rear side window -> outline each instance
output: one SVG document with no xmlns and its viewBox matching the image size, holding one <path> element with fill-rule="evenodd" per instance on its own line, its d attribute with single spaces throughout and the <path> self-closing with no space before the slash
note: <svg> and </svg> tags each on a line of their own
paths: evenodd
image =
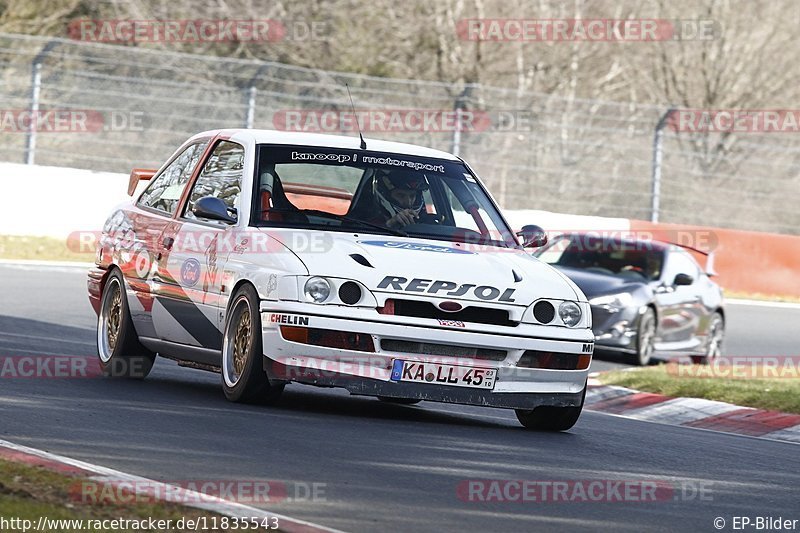
<svg viewBox="0 0 800 533">
<path fill-rule="evenodd" d="M 214 149 L 193 186 L 184 216 L 189 219 L 198 219 L 192 211 L 197 200 L 209 196 L 218 198 L 224 202 L 231 216 L 238 218 L 236 209 L 237 201 L 241 193 L 244 163 L 244 149 L 241 145 L 226 141 L 221 141 Z"/>
<path fill-rule="evenodd" d="M 689 274 L 693 279 L 697 280 L 701 273 L 696 261 L 686 252 L 676 250 L 669 254 L 665 268 L 664 275 L 664 281 L 669 284 L 673 283 L 675 277 L 679 274 Z"/>
<path fill-rule="evenodd" d="M 184 189 L 201 157 L 209 141 L 207 139 L 194 143 L 189 146 L 167 167 L 157 176 L 153 179 L 139 199 L 138 205 L 162 211 L 170 215 L 174 213 Z"/>
</svg>

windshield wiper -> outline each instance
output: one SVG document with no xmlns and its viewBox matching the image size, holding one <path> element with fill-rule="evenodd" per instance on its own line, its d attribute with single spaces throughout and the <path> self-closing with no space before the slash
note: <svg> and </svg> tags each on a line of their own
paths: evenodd
<svg viewBox="0 0 800 533">
<path fill-rule="evenodd" d="M 323 217 L 346 222 L 358 224 L 392 234 L 397 236 L 408 237 L 408 233 L 402 230 L 392 228 L 355 218 L 319 210 L 311 209 L 297 209 L 297 210 L 285 208 L 271 208 L 270 211 L 300 213 Z"/>
</svg>

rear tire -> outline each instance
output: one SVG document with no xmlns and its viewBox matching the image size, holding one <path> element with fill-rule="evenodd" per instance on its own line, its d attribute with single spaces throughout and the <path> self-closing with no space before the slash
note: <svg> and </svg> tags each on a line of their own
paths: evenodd
<svg viewBox="0 0 800 533">
<path fill-rule="evenodd" d="M 545 406 L 538 407 L 532 410 L 515 409 L 516 416 L 521 424 L 527 429 L 545 431 L 565 431 L 571 429 L 578 420 L 581 414 L 585 400 L 587 385 L 585 385 L 582 394 L 580 406 L 563 407 Z"/>
<path fill-rule="evenodd" d="M 650 307 L 641 316 L 638 323 L 636 342 L 637 342 L 636 353 L 627 355 L 627 359 L 630 364 L 640 366 L 646 366 L 650 363 L 654 350 L 654 344 L 657 326 L 655 313 Z"/>
<path fill-rule="evenodd" d="M 227 315 L 223 337 L 221 382 L 225 396 L 230 401 L 244 403 L 272 404 L 278 401 L 283 391 L 285 383 L 271 383 L 262 365 L 263 353 L 259 304 L 259 298 L 254 288 L 250 285 L 244 285 L 233 295 Z"/>
<path fill-rule="evenodd" d="M 146 349 L 139 341 L 132 320 L 127 300 L 123 275 L 119 270 L 114 269 L 104 284 L 97 328 L 97 349 L 100 367 L 104 376 L 137 379 L 144 379 L 150 373 L 155 360 L 156 354 Z"/>
<path fill-rule="evenodd" d="M 413 405 L 418 403 L 422 400 L 418 399 L 404 398 L 399 398 L 383 396 L 378 396 L 379 400 L 386 403 L 390 403 L 402 405 Z"/>
</svg>

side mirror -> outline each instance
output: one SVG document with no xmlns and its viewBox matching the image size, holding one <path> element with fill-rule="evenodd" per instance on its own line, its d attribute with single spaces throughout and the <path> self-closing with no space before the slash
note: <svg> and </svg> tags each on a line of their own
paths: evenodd
<svg viewBox="0 0 800 533">
<path fill-rule="evenodd" d="M 516 235 L 522 238 L 524 248 L 536 248 L 545 246 L 548 242 L 547 234 L 545 232 L 540 226 L 534 225 L 525 225 Z"/>
<path fill-rule="evenodd" d="M 675 276 L 673 283 L 676 286 L 685 286 L 693 284 L 694 279 L 691 275 L 680 273 Z"/>
<path fill-rule="evenodd" d="M 236 223 L 236 218 L 229 216 L 227 207 L 223 201 L 215 197 L 207 196 L 196 201 L 192 211 L 196 217 L 206 219 L 222 221 L 228 223 Z"/>
</svg>

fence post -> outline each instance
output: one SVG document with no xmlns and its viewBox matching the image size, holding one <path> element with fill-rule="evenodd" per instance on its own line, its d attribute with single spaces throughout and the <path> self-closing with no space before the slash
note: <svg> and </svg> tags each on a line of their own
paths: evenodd
<svg viewBox="0 0 800 533">
<path fill-rule="evenodd" d="M 663 141 L 663 130 L 667 123 L 669 118 L 675 109 L 671 106 L 660 119 L 655 128 L 653 144 L 652 179 L 651 206 L 651 222 L 656 223 L 659 221 L 659 216 L 661 189 L 662 159 L 663 151 L 662 147 Z"/>
<path fill-rule="evenodd" d="M 39 110 L 39 102 L 41 86 L 41 62 L 36 59 L 32 66 L 32 74 L 29 113 L 30 119 L 30 124 L 26 133 L 25 163 L 33 166 L 35 158 L 36 134 L 37 122 L 36 118 Z"/>
<path fill-rule="evenodd" d="M 249 129 L 253 128 L 255 112 L 257 90 L 255 86 L 250 86 L 249 90 L 249 94 L 247 112 L 245 124 L 245 128 Z"/>
<path fill-rule="evenodd" d="M 29 165 L 33 165 L 35 160 L 35 156 L 38 113 L 41 88 L 41 69 L 44 58 L 57 43 L 56 41 L 50 40 L 34 58 L 32 63 L 31 87 L 29 113 L 30 111 L 30 125 L 26 134 L 25 163 Z"/>
<path fill-rule="evenodd" d="M 451 153 L 457 157 L 460 156 L 462 120 L 462 111 L 466 106 L 466 102 L 470 94 L 470 87 L 468 84 L 463 90 L 459 96 L 455 100 L 454 108 L 456 115 L 455 127 L 453 132 L 451 144 Z"/>
</svg>

